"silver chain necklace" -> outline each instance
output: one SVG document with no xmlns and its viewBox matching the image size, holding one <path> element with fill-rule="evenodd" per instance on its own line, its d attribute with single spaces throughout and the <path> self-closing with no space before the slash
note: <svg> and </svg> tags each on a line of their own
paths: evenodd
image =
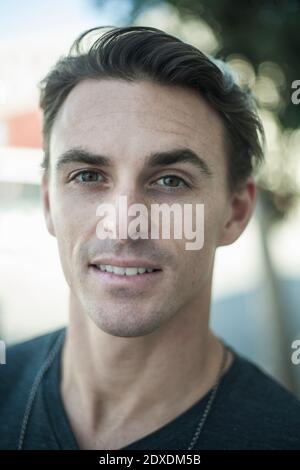
<svg viewBox="0 0 300 470">
<path fill-rule="evenodd" d="M 200 419 L 196 428 L 196 430 L 189 445 L 187 450 L 192 450 L 195 446 L 203 429 L 203 428 L 216 397 L 217 393 L 221 380 L 224 371 L 228 356 L 228 350 L 226 346 L 221 342 L 222 346 L 223 352 L 221 364 L 217 376 L 216 381 L 214 385 L 211 390 L 208 402 Z"/>
<path fill-rule="evenodd" d="M 21 427 L 21 429 L 18 441 L 18 450 L 22 450 L 30 416 L 38 389 L 46 373 L 51 366 L 62 345 L 65 335 L 65 330 L 58 337 L 45 360 L 38 372 L 33 383 L 26 405 Z M 198 440 L 213 404 L 218 390 L 228 356 L 228 351 L 222 342 L 223 350 L 223 355 L 222 360 L 215 383 L 211 390 L 208 402 L 202 415 L 197 425 L 196 430 L 189 445 L 187 450 L 191 450 L 194 449 L 195 445 Z"/>
</svg>

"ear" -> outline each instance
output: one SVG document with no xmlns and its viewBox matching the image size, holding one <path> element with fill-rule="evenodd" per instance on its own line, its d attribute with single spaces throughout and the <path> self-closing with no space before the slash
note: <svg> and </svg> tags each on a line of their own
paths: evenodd
<svg viewBox="0 0 300 470">
<path fill-rule="evenodd" d="M 239 238 L 246 227 L 250 219 L 254 209 L 256 200 L 256 186 L 253 177 L 249 177 L 240 187 L 231 194 L 228 209 L 226 212 L 225 217 L 218 244 L 218 246 L 229 245 Z"/>
<path fill-rule="evenodd" d="M 50 203 L 49 194 L 49 177 L 48 175 L 45 171 L 42 178 L 41 186 L 42 202 L 44 215 L 46 223 L 47 228 L 50 234 L 54 236 L 56 236 L 52 219 Z"/>
</svg>

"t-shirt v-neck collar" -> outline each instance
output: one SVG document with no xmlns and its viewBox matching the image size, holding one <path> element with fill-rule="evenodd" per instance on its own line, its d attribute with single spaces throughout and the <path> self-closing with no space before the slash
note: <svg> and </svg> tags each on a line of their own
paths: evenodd
<svg viewBox="0 0 300 470">
<path fill-rule="evenodd" d="M 118 450 L 173 449 L 178 449 L 178 441 L 183 446 L 182 450 L 187 449 L 195 432 L 195 430 L 210 396 L 210 390 L 207 393 L 187 409 L 170 421 L 152 432 Z M 60 390 L 61 367 L 61 348 L 51 367 L 45 377 L 42 383 L 42 391 L 43 401 L 50 425 L 59 448 L 63 450 L 80 450 L 79 446 L 72 430 L 64 407 Z M 221 379 L 220 388 L 224 386 L 225 382 L 234 374 L 237 366 L 237 361 L 235 353 L 234 355 L 233 362 Z"/>
</svg>

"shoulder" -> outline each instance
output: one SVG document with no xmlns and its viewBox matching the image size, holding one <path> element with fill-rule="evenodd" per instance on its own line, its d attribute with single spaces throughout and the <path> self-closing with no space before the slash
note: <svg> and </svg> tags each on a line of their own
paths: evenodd
<svg viewBox="0 0 300 470">
<path fill-rule="evenodd" d="M 294 395 L 267 372 L 257 365 L 246 359 L 240 356 L 235 359 L 237 361 L 241 398 L 245 403 L 249 403 L 256 408 L 263 408 L 266 412 L 271 411 L 273 415 L 274 412 L 285 413 L 287 410 L 294 409 L 296 413 L 300 413 L 300 400 Z"/>
<path fill-rule="evenodd" d="M 235 359 L 232 365 L 232 370 L 224 378 L 224 392 L 227 392 L 223 412 L 228 415 L 230 422 L 229 426 L 234 434 L 244 435 L 245 446 L 253 448 L 286 449 L 300 448 L 300 400 L 276 380 L 258 366 L 241 356 L 235 353 Z M 225 408 L 227 405 L 227 413 Z"/>
<path fill-rule="evenodd" d="M 50 349 L 51 346 L 65 329 L 63 328 L 49 333 L 34 337 L 25 341 L 14 344 L 8 346 L 6 352 L 6 363 L 1 365 L 0 371 L 1 377 L 15 377 L 15 375 L 21 373 L 23 369 L 27 367 L 32 368 L 38 366 Z"/>
<path fill-rule="evenodd" d="M 21 413 L 24 413 L 24 407 L 33 383 L 38 372 L 45 360 L 52 346 L 64 332 L 64 329 L 60 329 L 8 347 L 6 353 L 6 363 L 0 365 L 0 432 L 3 426 L 9 431 L 10 427 L 15 427 L 17 422 L 20 420 Z"/>
</svg>

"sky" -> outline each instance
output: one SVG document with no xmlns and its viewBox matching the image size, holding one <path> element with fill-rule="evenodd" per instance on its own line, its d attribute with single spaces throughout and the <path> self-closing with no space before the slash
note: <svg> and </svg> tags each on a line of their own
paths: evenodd
<svg viewBox="0 0 300 470">
<path fill-rule="evenodd" d="M 0 61 L 2 65 L 0 71 L 0 147 L 5 139 L 5 131 L 1 122 L 2 116 L 31 108 L 33 103 L 37 103 L 37 89 L 36 85 L 60 56 L 67 53 L 72 43 L 79 34 L 90 28 L 98 26 L 120 26 L 126 24 L 132 0 L 105 0 L 103 6 L 96 8 L 96 0 L 0 0 Z"/>
<path fill-rule="evenodd" d="M 66 29 L 74 29 L 77 33 L 82 29 L 98 25 L 103 25 L 107 24 L 120 25 L 125 19 L 130 4 L 130 0 L 125 0 L 121 2 L 117 0 L 111 0 L 104 2 L 105 6 L 100 9 L 95 8 L 94 0 L 0 0 L 0 40 L 12 36 L 36 36 Z"/>
</svg>

